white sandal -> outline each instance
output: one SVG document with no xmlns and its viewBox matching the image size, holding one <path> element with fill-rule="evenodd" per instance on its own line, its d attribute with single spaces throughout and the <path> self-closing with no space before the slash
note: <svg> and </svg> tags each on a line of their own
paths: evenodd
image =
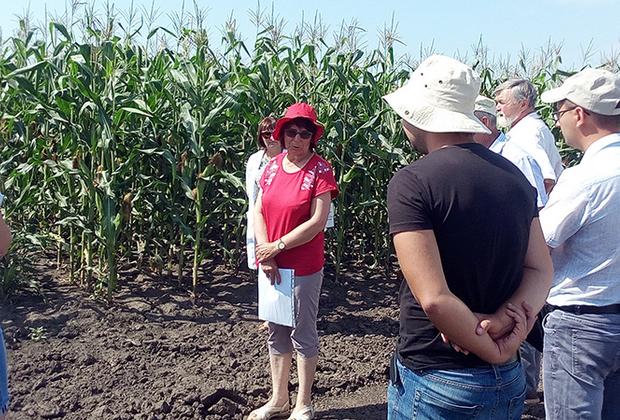
<svg viewBox="0 0 620 420">
<path fill-rule="evenodd" d="M 304 406 L 301 410 L 294 410 L 291 414 L 288 420 L 310 420 L 314 419 L 315 415 L 315 410 L 312 405 L 308 406 Z"/>
<path fill-rule="evenodd" d="M 252 411 L 247 418 L 247 420 L 268 420 L 273 418 L 282 417 L 288 415 L 290 408 L 290 403 L 287 401 L 283 406 L 279 407 L 266 404 L 259 408 Z"/>
</svg>

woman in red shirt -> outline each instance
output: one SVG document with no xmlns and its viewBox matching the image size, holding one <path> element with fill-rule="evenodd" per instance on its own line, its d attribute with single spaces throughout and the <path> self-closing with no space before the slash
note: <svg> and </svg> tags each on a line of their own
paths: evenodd
<svg viewBox="0 0 620 420">
<path fill-rule="evenodd" d="M 268 341 L 272 382 L 272 396 L 269 402 L 250 414 L 249 420 L 267 419 L 288 413 L 290 409 L 288 387 L 293 348 L 297 353 L 297 367 L 299 378 L 299 390 L 294 408 L 289 419 L 308 420 L 314 417 L 310 394 L 317 363 L 319 346 L 316 324 L 320 291 L 323 276 L 324 254 L 324 231 L 331 200 L 339 193 L 332 168 L 329 163 L 315 153 L 316 142 L 324 132 L 323 126 L 318 122 L 315 110 L 309 104 L 297 103 L 289 107 L 283 117 L 277 121 L 273 136 L 281 141 L 283 147 L 287 151 L 272 159 L 266 166 L 260 181 L 261 190 L 255 204 L 256 259 L 267 276 L 274 282 L 280 282 L 278 268 L 294 269 L 295 289 L 296 327 L 292 328 L 270 323 Z"/>
</svg>

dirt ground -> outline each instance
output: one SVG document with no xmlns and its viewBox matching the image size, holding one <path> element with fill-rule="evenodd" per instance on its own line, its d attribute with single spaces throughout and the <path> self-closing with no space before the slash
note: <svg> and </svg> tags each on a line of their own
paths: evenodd
<svg viewBox="0 0 620 420">
<path fill-rule="evenodd" d="M 0 315 L 7 339 L 12 399 L 10 419 L 241 419 L 268 398 L 269 382 L 265 336 L 256 317 L 257 290 L 248 272 L 233 274 L 219 266 L 205 267 L 202 286 L 196 305 L 192 301 L 186 287 L 177 287 L 174 282 L 157 280 L 130 270 L 121 273 L 120 291 L 111 305 L 97 300 L 66 282 L 50 263 L 40 263 L 42 295 L 20 294 L 0 307 Z M 321 354 L 313 396 L 319 419 L 386 419 L 387 364 L 398 332 L 397 280 L 379 273 L 370 275 L 357 271 L 344 275 L 337 284 L 332 273 L 327 271 L 322 290 L 318 327 L 321 340 Z M 528 408 L 523 419 L 545 418 L 542 404 Z M 291 398 L 297 385 L 293 369 Z"/>
</svg>

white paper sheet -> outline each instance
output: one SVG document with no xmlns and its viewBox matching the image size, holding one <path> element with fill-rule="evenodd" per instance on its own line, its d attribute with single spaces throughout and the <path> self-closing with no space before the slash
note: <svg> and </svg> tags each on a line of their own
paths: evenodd
<svg viewBox="0 0 620 420">
<path fill-rule="evenodd" d="M 270 281 L 259 265 L 258 272 L 258 318 L 284 326 L 295 327 L 294 290 L 294 269 L 279 269 L 281 280 L 280 284 L 271 285 Z"/>
<path fill-rule="evenodd" d="M 335 210 L 335 206 L 333 202 L 334 201 L 330 202 L 330 208 L 327 219 L 325 229 L 332 228 L 334 227 Z"/>
</svg>

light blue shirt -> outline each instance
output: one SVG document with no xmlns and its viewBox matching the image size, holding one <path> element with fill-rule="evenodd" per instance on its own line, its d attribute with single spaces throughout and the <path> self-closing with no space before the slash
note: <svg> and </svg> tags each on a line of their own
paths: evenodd
<svg viewBox="0 0 620 420">
<path fill-rule="evenodd" d="M 513 142 L 508 141 L 506 136 L 501 132 L 489 149 L 501 155 L 510 161 L 519 168 L 529 182 L 537 191 L 537 206 L 540 208 L 546 204 L 548 199 L 544 184 L 544 179 L 541 168 L 533 157 L 529 155 L 525 149 Z"/>
<path fill-rule="evenodd" d="M 8 379 L 7 371 L 8 373 L 7 360 L 5 346 L 2 328 L 0 326 L 0 414 L 4 414 L 8 410 L 9 400 Z"/>
<path fill-rule="evenodd" d="M 558 306 L 575 305 L 586 305 L 603 306 L 620 303 L 620 132 L 598 139 L 586 150 L 580 164 L 565 170 L 553 190 L 546 206 L 540 213 L 540 220 L 547 244 L 552 248 L 551 253 L 555 272 L 548 300 L 550 304 Z"/>
</svg>

